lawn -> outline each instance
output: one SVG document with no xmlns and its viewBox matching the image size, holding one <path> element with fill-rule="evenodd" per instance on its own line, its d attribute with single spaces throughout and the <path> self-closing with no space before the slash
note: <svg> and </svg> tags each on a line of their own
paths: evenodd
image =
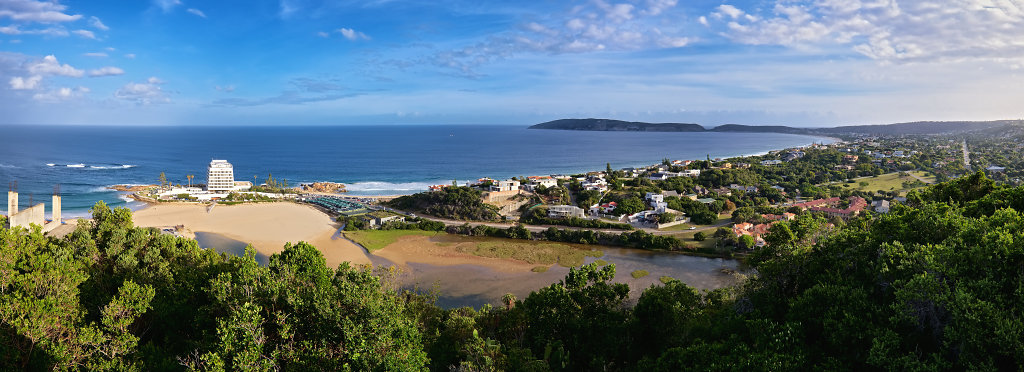
<svg viewBox="0 0 1024 372">
<path fill-rule="evenodd" d="M 703 227 L 712 226 L 712 225 L 697 225 L 690 223 L 688 224 L 682 224 L 664 228 L 658 230 L 661 231 L 688 231 L 691 226 L 697 227 L 698 229 Z M 721 225 L 731 223 L 731 213 L 722 213 L 724 214 L 719 214 L 719 218 L 713 225 Z"/>
<path fill-rule="evenodd" d="M 560 243 L 519 240 L 495 238 L 491 238 L 482 241 L 478 241 L 474 244 L 459 244 L 458 249 L 463 252 L 483 257 L 500 258 L 509 258 L 535 264 L 550 265 L 556 263 L 564 267 L 574 267 L 581 266 L 584 262 L 585 257 L 602 257 L 604 251 L 583 249 Z"/>
<path fill-rule="evenodd" d="M 405 236 L 418 235 L 432 237 L 440 233 L 437 232 L 417 230 L 362 230 L 358 231 L 347 231 L 343 232 L 345 237 L 361 245 L 369 251 L 375 251 L 383 248 L 397 241 L 400 237 Z"/>
<path fill-rule="evenodd" d="M 867 177 L 854 179 L 854 183 L 841 183 L 842 187 L 854 190 L 869 192 L 888 191 L 898 191 L 907 190 L 902 183 L 907 182 L 913 182 L 918 179 L 910 176 L 901 176 L 900 173 L 889 173 L 873 177 Z M 915 172 L 914 174 L 921 176 L 926 180 L 934 182 L 934 177 L 924 177 L 924 172 Z M 866 182 L 866 185 L 862 185 L 861 182 Z"/>
</svg>

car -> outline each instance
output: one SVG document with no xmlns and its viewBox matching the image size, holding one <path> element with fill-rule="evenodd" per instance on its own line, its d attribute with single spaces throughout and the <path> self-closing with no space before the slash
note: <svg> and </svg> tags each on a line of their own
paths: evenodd
<svg viewBox="0 0 1024 372">
<path fill-rule="evenodd" d="M 688 230 L 694 230 L 697 228 L 693 226 L 692 226 L 688 228 L 690 229 Z"/>
</svg>

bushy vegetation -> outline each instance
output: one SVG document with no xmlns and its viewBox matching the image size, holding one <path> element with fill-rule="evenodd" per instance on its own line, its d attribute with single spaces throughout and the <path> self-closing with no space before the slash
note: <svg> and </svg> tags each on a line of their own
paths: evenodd
<svg viewBox="0 0 1024 372">
<path fill-rule="evenodd" d="M 442 218 L 458 220 L 493 221 L 501 219 L 495 207 L 485 203 L 481 199 L 481 191 L 468 187 L 459 187 L 451 186 L 438 191 L 421 193 L 399 197 L 386 203 L 390 207 L 410 212 L 422 213 Z"/>
<path fill-rule="evenodd" d="M 503 307 L 440 309 L 423 296 L 391 290 L 367 270 L 348 267 L 327 268 L 319 251 L 304 243 L 288 246 L 264 267 L 257 266 L 251 250 L 245 257 L 225 257 L 197 247 L 195 242 L 132 227 L 130 211 L 96 205 L 93 223 L 86 223 L 63 239 L 46 238 L 38 231 L 0 230 L 0 369 L 165 370 L 472 370 L 557 371 L 806 370 L 1021 370 L 1024 359 L 1024 188 L 1001 188 L 979 174 L 908 194 L 908 205 L 894 205 L 889 214 L 855 220 L 831 230 L 802 230 L 799 221 L 777 223 L 765 239 L 771 244 L 754 251 L 747 261 L 756 273 L 736 287 L 702 292 L 670 278 L 644 291 L 633 306 L 627 305 L 628 286 L 611 282 L 616 266 L 587 265 L 572 269 L 564 279 L 519 299 L 506 295 Z M 548 229 L 554 238 L 558 234 L 586 234 Z"/>
<path fill-rule="evenodd" d="M 528 210 L 520 219 L 521 222 L 533 225 L 556 225 L 574 227 L 597 229 L 612 229 L 631 230 L 635 229 L 631 225 L 624 223 L 617 223 L 573 217 L 565 218 L 551 218 L 547 217 L 547 208 L 540 206 Z"/>
</svg>

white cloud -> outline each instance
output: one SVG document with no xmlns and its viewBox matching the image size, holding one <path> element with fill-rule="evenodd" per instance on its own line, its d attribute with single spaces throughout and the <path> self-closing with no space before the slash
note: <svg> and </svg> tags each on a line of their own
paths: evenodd
<svg viewBox="0 0 1024 372">
<path fill-rule="evenodd" d="M 187 8 L 186 11 L 202 18 L 207 18 L 207 15 L 206 17 L 205 13 L 198 9 L 194 8 Z"/>
<path fill-rule="evenodd" d="M 125 85 L 116 91 L 114 95 L 116 98 L 134 102 L 141 105 L 157 104 L 162 103 L 170 103 L 170 99 L 161 88 L 163 81 L 155 77 L 151 77 L 145 83 L 139 83 L 131 82 Z"/>
<path fill-rule="evenodd" d="M 69 36 L 68 31 L 64 28 L 59 26 L 57 27 L 51 27 L 40 29 L 22 29 L 17 25 L 6 26 L 0 27 L 0 33 L 10 35 L 39 35 L 59 37 Z"/>
<path fill-rule="evenodd" d="M 38 75 L 27 77 L 12 77 L 9 82 L 11 89 L 16 90 L 35 90 L 39 85 L 42 79 L 42 76 Z"/>
<path fill-rule="evenodd" d="M 723 4 L 718 7 L 716 12 L 714 14 L 720 18 L 722 14 L 728 16 L 734 20 L 738 18 L 744 14 L 744 12 L 734 6 L 727 4 Z"/>
<path fill-rule="evenodd" d="M 318 32 L 317 31 L 317 35 L 323 38 L 327 38 L 331 35 L 329 33 L 322 31 Z"/>
<path fill-rule="evenodd" d="M 98 69 L 94 69 L 89 71 L 89 76 L 92 77 L 112 76 L 121 75 L 125 72 L 120 68 L 112 66 L 107 66 Z"/>
<path fill-rule="evenodd" d="M 337 30 L 342 36 L 349 40 L 353 41 L 360 40 L 368 40 L 371 38 L 364 33 L 348 28 L 341 28 Z"/>
<path fill-rule="evenodd" d="M 26 70 L 33 75 L 51 75 L 56 76 L 81 77 L 85 74 L 83 71 L 66 64 L 61 65 L 58 61 L 56 57 L 52 55 L 48 55 L 41 60 L 34 62 L 28 64 Z"/>
<path fill-rule="evenodd" d="M 40 92 L 33 95 L 33 99 L 46 102 L 54 102 L 67 100 L 73 98 L 80 97 L 90 92 L 90 88 L 80 86 L 74 88 L 66 87 L 62 87 L 55 90 L 44 92 Z"/>
<path fill-rule="evenodd" d="M 60 64 L 54 55 L 49 55 L 39 60 L 22 63 L 21 69 L 29 75 L 25 76 L 16 76 L 12 77 L 7 81 L 12 90 L 39 90 L 43 88 L 43 79 L 48 76 L 61 76 L 79 78 L 84 75 L 84 71 L 73 67 L 67 64 Z"/>
<path fill-rule="evenodd" d="M 14 21 L 25 22 L 31 22 L 52 23 L 76 21 L 82 17 L 81 15 L 71 15 L 65 13 L 67 6 L 59 4 L 55 1 L 14 0 L 5 0 L 0 2 L 0 18 L 9 18 Z"/>
<path fill-rule="evenodd" d="M 165 13 L 169 12 L 179 5 L 182 5 L 182 2 L 179 0 L 153 0 L 153 4 L 158 7 L 162 9 Z"/>
<path fill-rule="evenodd" d="M 739 17 L 745 13 L 737 8 L 733 11 L 722 5 L 712 18 L 721 19 L 721 14 L 729 15 L 730 21 L 726 23 L 722 34 L 737 42 L 758 45 L 780 45 L 797 47 L 816 46 L 841 46 L 872 59 L 884 62 L 947 61 L 969 60 L 1024 61 L 1024 14 L 1018 1 L 950 0 L 940 4 L 929 2 L 898 2 L 894 0 L 778 0 L 768 13 L 755 16 Z"/>
<path fill-rule="evenodd" d="M 108 31 L 109 27 L 104 24 L 100 19 L 94 16 L 92 16 L 89 21 L 90 25 L 95 28 L 104 31 Z"/>
<path fill-rule="evenodd" d="M 219 91 L 220 92 L 231 93 L 235 91 L 235 86 L 233 85 L 221 86 L 217 85 L 219 86 L 215 86 L 215 90 Z"/>
<path fill-rule="evenodd" d="M 104 58 L 108 57 L 108 53 L 98 52 L 87 52 L 89 53 L 84 53 L 83 56 L 93 57 L 100 58 Z"/>
<path fill-rule="evenodd" d="M 132 53 L 128 53 L 130 54 L 125 54 L 124 57 L 130 59 L 134 59 L 136 58 L 136 54 Z"/>
<path fill-rule="evenodd" d="M 73 33 L 80 36 L 84 38 L 93 39 L 95 40 L 96 38 L 95 34 L 91 31 L 85 30 L 80 30 L 75 30 L 71 32 Z"/>
</svg>

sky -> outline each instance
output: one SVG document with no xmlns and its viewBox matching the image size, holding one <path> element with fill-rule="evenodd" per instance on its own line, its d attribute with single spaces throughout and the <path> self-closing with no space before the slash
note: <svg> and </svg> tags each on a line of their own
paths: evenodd
<svg viewBox="0 0 1024 372">
<path fill-rule="evenodd" d="M 887 123 L 926 120 L 988 120 L 1024 118 L 1024 0 L 722 0 L 434 1 L 195 0 L 109 1 L 85 0 L 0 0 L 0 124 L 195 125 L 497 124 L 526 125 L 555 119 L 593 117 L 655 122 L 812 126 Z"/>
</svg>

